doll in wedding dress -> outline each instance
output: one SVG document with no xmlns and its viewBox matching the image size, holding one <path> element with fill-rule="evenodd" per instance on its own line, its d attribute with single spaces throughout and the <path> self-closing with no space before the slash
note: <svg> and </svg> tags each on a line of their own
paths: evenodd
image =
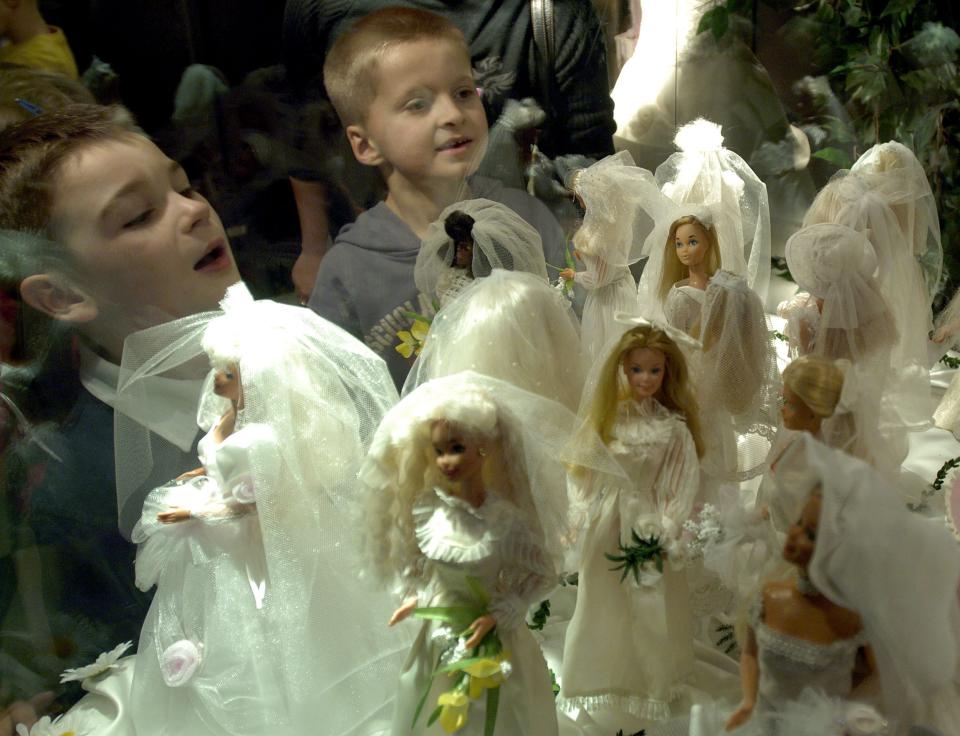
<svg viewBox="0 0 960 736">
<path fill-rule="evenodd" d="M 596 360 L 602 350 L 620 332 L 615 317 L 619 312 L 635 316 L 638 310 L 635 280 L 628 266 L 640 259 L 644 240 L 654 227 L 656 218 L 665 208 L 666 202 L 650 172 L 635 166 L 628 152 L 618 152 L 577 173 L 574 179 L 573 191 L 585 210 L 582 225 L 573 238 L 574 254 L 584 264 L 585 270 L 564 269 L 560 274 L 561 279 L 579 284 L 588 291 L 582 314 L 582 338 L 586 357 L 591 363 Z"/>
<path fill-rule="evenodd" d="M 720 127 L 708 121 L 700 119 L 681 127 L 676 134 L 675 143 L 679 150 L 656 168 L 655 177 L 662 192 L 673 207 L 648 213 L 656 220 L 656 228 L 650 233 L 643 252 L 650 257 L 637 287 L 642 315 L 659 318 L 665 297 L 661 285 L 662 274 L 671 268 L 662 249 L 677 220 L 686 215 L 696 215 L 701 228 L 711 230 L 716 260 L 711 271 L 721 268 L 744 279 L 764 304 L 769 283 L 770 263 L 770 219 L 766 187 L 742 158 L 724 146 Z"/>
<path fill-rule="evenodd" d="M 669 552 L 691 513 L 699 487 L 700 434 L 696 403 L 691 392 L 683 348 L 695 348 L 692 340 L 678 331 L 645 323 L 627 329 L 596 365 L 585 389 L 580 413 L 584 432 L 598 433 L 620 464 L 627 478 L 611 480 L 581 468 L 573 469 L 571 481 L 588 510 L 580 565 L 576 608 L 566 634 L 559 706 L 566 711 L 581 709 L 626 714 L 645 721 L 663 720 L 671 716 L 671 704 L 688 688 L 694 671 L 692 618 L 685 574 Z M 633 530 L 645 538 L 656 537 L 668 551 L 661 575 L 650 565 L 637 582 L 631 575 L 624 581 L 605 554 L 616 554 L 620 543 L 629 544 Z"/>
<path fill-rule="evenodd" d="M 158 586 L 141 634 L 129 706 L 138 736 L 173 734 L 302 734 L 322 712 L 326 733 L 359 736 L 382 732 L 389 717 L 389 702 L 377 689 L 382 675 L 398 662 L 405 639 L 377 636 L 373 623 L 388 611 L 386 598 L 357 589 L 352 558 L 345 552 L 346 505 L 354 490 L 355 474 L 378 421 L 396 398 L 383 362 L 349 335 L 304 309 L 253 300 L 242 284 L 229 289 L 221 313 L 195 318 L 203 346 L 213 366 L 198 414 L 200 425 L 209 430 L 199 443 L 201 467 L 150 493 L 133 537 L 138 544 L 135 579 L 143 589 Z M 196 341 L 179 341 L 135 370 L 126 388 L 168 367 L 190 363 L 197 355 Z"/>
<path fill-rule="evenodd" d="M 360 475 L 365 489 L 360 504 L 365 529 L 362 550 L 367 571 L 382 583 L 396 583 L 407 597 L 389 620 L 391 626 L 424 611 L 419 633 L 401 669 L 392 736 L 450 733 L 478 736 L 485 733 L 484 723 L 497 701 L 495 734 L 556 735 L 558 727 L 550 676 L 536 640 L 524 624 L 527 608 L 544 599 L 557 584 L 564 547 L 569 535 L 563 462 L 582 463 L 596 473 L 617 471 L 597 437 L 574 446 L 570 442 L 576 416 L 557 403 L 489 377 L 468 371 L 426 382 L 404 398 L 382 421 Z M 478 656 L 484 660 L 485 674 L 473 668 L 457 669 L 455 663 Z M 468 611 L 462 622 L 455 623 L 439 612 Z M 435 671 L 445 664 L 454 668 L 446 673 Z M 498 687 L 494 700 L 486 693 Z"/>
<path fill-rule="evenodd" d="M 857 649 L 866 644 L 872 649 L 866 663 L 876 669 L 880 687 L 878 709 L 891 723 L 891 733 L 904 733 L 913 725 L 937 728 L 941 734 L 956 733 L 960 725 L 960 699 L 957 692 L 960 612 L 956 593 L 960 577 L 960 551 L 944 526 L 907 511 L 897 491 L 864 462 L 826 446 L 804 432 L 782 460 L 777 482 L 790 487 L 786 495 L 800 500 L 782 553 L 785 560 L 798 568 L 799 576 L 786 582 L 768 582 L 751 610 L 750 625 L 742 651 L 743 701 L 728 721 L 728 729 L 747 722 L 744 733 L 753 734 L 776 726 L 776 734 L 804 733 L 803 707 L 788 707 L 806 699 L 821 717 L 826 704 L 803 693 L 805 688 L 815 687 L 830 697 L 844 699 L 851 695 Z M 923 560 L 924 574 L 917 575 L 916 560 Z"/>
<path fill-rule="evenodd" d="M 547 281 L 546 268 L 541 238 L 536 230 L 506 205 L 480 198 L 455 203 L 443 210 L 437 220 L 431 223 L 420 247 L 415 266 L 414 277 L 418 290 L 443 308 L 476 279 L 489 276 L 494 269 L 527 272 Z"/>
</svg>

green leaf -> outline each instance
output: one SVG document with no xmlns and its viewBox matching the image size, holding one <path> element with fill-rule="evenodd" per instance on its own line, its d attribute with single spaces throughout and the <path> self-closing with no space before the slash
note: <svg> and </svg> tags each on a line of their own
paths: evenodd
<svg viewBox="0 0 960 736">
<path fill-rule="evenodd" d="M 487 689 L 487 704 L 484 731 L 484 736 L 494 736 L 495 727 L 499 703 L 500 687 Z"/>
<path fill-rule="evenodd" d="M 729 12 L 726 7 L 722 5 L 718 5 L 705 13 L 701 18 L 697 29 L 697 33 L 702 33 L 708 30 L 711 31 L 715 39 L 719 40 L 727 31 L 729 27 Z"/>
<path fill-rule="evenodd" d="M 895 15 L 908 13 L 912 11 L 916 5 L 918 0 L 890 0 L 880 16 L 881 19 Z"/>
<path fill-rule="evenodd" d="M 427 722 L 427 728 L 433 725 L 439 717 L 442 711 L 442 706 L 438 705 L 432 713 Z"/>
<path fill-rule="evenodd" d="M 840 168 L 849 168 L 852 164 L 850 157 L 847 153 L 839 149 L 831 147 L 827 147 L 812 154 L 812 156 L 829 162 Z"/>
</svg>

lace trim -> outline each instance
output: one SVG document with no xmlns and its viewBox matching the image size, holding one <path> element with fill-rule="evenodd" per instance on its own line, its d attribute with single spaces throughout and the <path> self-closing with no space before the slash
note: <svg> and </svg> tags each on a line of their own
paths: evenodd
<svg viewBox="0 0 960 736">
<path fill-rule="evenodd" d="M 614 710 L 626 713 L 638 719 L 656 721 L 665 721 L 672 717 L 670 706 L 681 694 L 684 688 L 679 687 L 671 690 L 666 701 L 632 695 L 619 695 L 610 693 L 597 695 L 577 696 L 570 697 L 558 696 L 556 700 L 556 705 L 559 710 L 569 712 L 576 710 L 584 710 L 590 713 L 607 710 Z"/>
<path fill-rule="evenodd" d="M 838 666 L 850 661 L 851 665 L 858 648 L 866 643 L 865 635 L 862 631 L 854 637 L 825 644 L 815 643 L 772 629 L 762 621 L 762 601 L 756 600 L 751 608 L 750 617 L 759 646 L 796 664 L 810 669 L 823 670 Z"/>
<path fill-rule="evenodd" d="M 478 508 L 436 487 L 412 509 L 417 543 L 426 558 L 455 564 L 478 562 L 494 554 L 495 546 L 513 527 L 517 511 L 512 505 L 488 491 L 484 504 Z"/>
<path fill-rule="evenodd" d="M 682 417 L 666 408 L 655 399 L 651 397 L 639 403 L 631 399 L 621 401 L 617 408 L 617 417 L 613 429 L 613 437 L 608 446 L 613 454 L 634 454 L 637 449 L 665 445 L 672 436 L 675 423 L 685 423 Z"/>
</svg>

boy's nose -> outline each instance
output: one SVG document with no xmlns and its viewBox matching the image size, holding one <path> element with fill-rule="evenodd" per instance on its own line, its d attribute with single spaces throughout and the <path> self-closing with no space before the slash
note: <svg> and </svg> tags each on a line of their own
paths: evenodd
<svg viewBox="0 0 960 736">
<path fill-rule="evenodd" d="M 202 199 L 195 199 L 179 195 L 182 200 L 182 225 L 184 232 L 190 232 L 196 225 L 204 223 L 210 219 L 211 209 L 209 203 Z"/>
<path fill-rule="evenodd" d="M 457 102 L 448 96 L 444 96 L 438 103 L 439 107 L 439 116 L 441 125 L 455 125 L 463 122 L 464 118 L 464 114 Z"/>
</svg>

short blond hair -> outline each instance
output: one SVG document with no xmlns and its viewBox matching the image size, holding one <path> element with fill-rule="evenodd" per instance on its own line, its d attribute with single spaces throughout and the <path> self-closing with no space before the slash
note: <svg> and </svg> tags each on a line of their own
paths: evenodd
<svg viewBox="0 0 960 736">
<path fill-rule="evenodd" d="M 787 365 L 782 374 L 784 386 L 788 388 L 818 417 L 827 418 L 833 415 L 841 396 L 844 382 L 844 372 L 833 360 L 817 355 L 805 355 L 797 358 Z"/>
<path fill-rule="evenodd" d="M 377 92 L 378 65 L 385 52 L 399 45 L 424 40 L 446 40 L 461 47 L 469 61 L 469 48 L 463 33 L 452 23 L 444 17 L 432 12 L 407 7 L 387 7 L 368 14 L 359 20 L 345 33 L 337 39 L 327 54 L 323 70 L 324 84 L 328 95 L 344 126 L 364 122 Z"/>
</svg>

